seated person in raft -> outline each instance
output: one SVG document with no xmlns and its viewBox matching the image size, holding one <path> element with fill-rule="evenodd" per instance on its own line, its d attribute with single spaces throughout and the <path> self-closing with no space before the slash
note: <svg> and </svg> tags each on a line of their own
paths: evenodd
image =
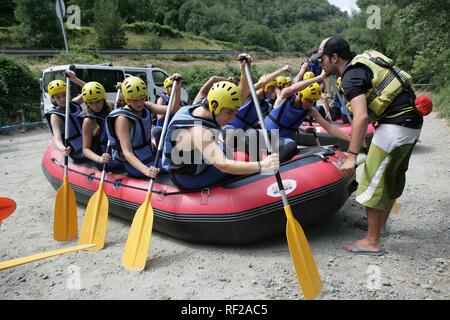
<svg viewBox="0 0 450 320">
<path fill-rule="evenodd" d="M 169 171 L 170 178 L 180 189 L 189 190 L 195 190 L 210 187 L 219 183 L 231 175 L 244 175 L 257 173 L 263 171 L 276 171 L 279 166 L 279 154 L 273 154 L 260 161 L 247 162 L 234 160 L 233 153 L 226 146 L 221 135 L 221 127 L 228 123 L 235 115 L 242 103 L 242 96 L 247 96 L 249 90 L 245 75 L 245 61 L 250 61 L 250 57 L 246 54 L 240 54 L 240 62 L 241 78 L 239 86 L 227 81 L 220 81 L 213 84 L 207 95 L 207 99 L 200 100 L 194 105 L 181 108 L 173 118 L 169 125 L 164 143 L 164 156 L 163 167 Z"/>
<path fill-rule="evenodd" d="M 122 84 L 122 93 L 126 102 L 126 106 L 116 109 L 109 114 L 107 118 L 107 132 L 113 148 L 113 159 L 124 160 L 124 167 L 127 172 L 133 176 L 138 177 L 146 177 L 155 178 L 160 170 L 152 165 L 157 152 L 152 144 L 152 112 L 156 114 L 163 114 L 167 111 L 167 106 L 163 106 L 147 101 L 147 86 L 141 78 L 137 77 L 127 77 Z M 180 104 L 176 101 L 179 94 L 175 93 L 175 98 L 174 105 Z M 174 80 L 180 81 L 182 79 L 178 77 Z M 177 86 L 178 91 L 181 86 Z"/>
<path fill-rule="evenodd" d="M 305 81 L 301 81 L 283 89 L 280 96 L 274 104 L 274 108 L 271 112 L 264 120 L 265 125 L 272 135 L 279 135 L 281 145 L 296 145 L 295 138 L 298 130 L 302 129 L 308 133 L 314 132 L 315 127 L 301 127 L 302 124 L 306 117 L 310 117 L 321 125 L 327 132 L 333 136 L 350 142 L 350 136 L 346 134 L 324 119 L 314 106 L 316 101 L 321 98 L 321 88 L 318 82 L 325 79 L 326 75 L 323 71 L 321 75 Z"/>
</svg>

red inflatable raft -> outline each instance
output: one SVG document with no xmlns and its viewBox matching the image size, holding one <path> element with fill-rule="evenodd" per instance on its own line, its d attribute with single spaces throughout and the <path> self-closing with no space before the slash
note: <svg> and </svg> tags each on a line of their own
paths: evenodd
<svg viewBox="0 0 450 320">
<path fill-rule="evenodd" d="M 160 174 L 154 186 L 151 202 L 154 212 L 154 229 L 175 238 L 196 242 L 224 244 L 244 244 L 279 236 L 285 234 L 286 220 L 282 203 L 274 177 L 257 174 L 230 179 L 221 185 L 194 192 L 182 192 L 172 184 L 167 174 Z M 356 189 L 354 177 L 343 177 L 338 168 L 346 156 L 332 147 L 311 147 L 301 149 L 293 159 L 281 165 L 280 171 L 293 212 L 296 218 L 304 227 L 325 220 L 335 214 L 343 205 L 349 196 Z M 122 172 L 111 172 L 107 174 L 104 188 L 109 200 L 111 214 L 130 220 L 144 200 L 148 186 L 148 180 L 138 179 L 128 176 Z M 89 162 L 70 162 L 69 167 L 69 182 L 76 194 L 77 201 L 86 204 L 94 192 L 98 189 L 101 172 Z M 43 173 L 56 190 L 62 184 L 63 174 L 63 164 L 61 154 L 51 141 L 44 154 L 42 163 Z"/>
<path fill-rule="evenodd" d="M 342 150 L 347 150 L 349 145 L 347 141 L 341 140 L 334 137 L 329 134 L 320 124 L 314 122 L 312 123 L 316 128 L 316 133 L 319 140 L 322 145 L 337 145 Z M 303 132 L 299 130 L 298 134 L 297 143 L 302 145 L 311 146 L 316 146 L 314 135 Z M 341 120 L 338 120 L 331 123 L 347 134 L 351 136 L 351 124 L 345 123 Z M 372 124 L 369 124 L 366 134 L 366 143 L 369 147 L 375 130 Z M 309 125 L 307 121 L 303 125 Z"/>
</svg>

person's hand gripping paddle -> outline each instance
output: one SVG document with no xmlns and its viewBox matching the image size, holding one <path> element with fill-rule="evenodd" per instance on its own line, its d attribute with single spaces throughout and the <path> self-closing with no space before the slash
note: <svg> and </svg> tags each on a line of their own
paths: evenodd
<svg viewBox="0 0 450 320">
<path fill-rule="evenodd" d="M 89 244 L 93 243 L 96 245 L 86 250 L 91 250 L 95 251 L 100 250 L 104 247 L 106 236 L 108 218 L 109 204 L 108 199 L 104 190 L 104 183 L 106 172 L 106 163 L 104 163 L 98 190 L 93 194 L 88 203 L 83 221 L 82 227 L 80 233 L 79 245 L 84 244 Z M 114 108 L 116 108 L 120 97 L 121 91 L 122 90 L 118 89 L 115 102 Z M 110 141 L 108 140 L 106 151 L 109 153 Z"/>
<path fill-rule="evenodd" d="M 70 241 L 76 239 L 78 231 L 77 220 L 77 210 L 75 194 L 71 187 L 69 186 L 68 175 L 68 156 L 67 152 L 64 156 L 64 175 L 63 182 L 56 194 L 54 210 L 54 239 L 58 241 Z M 69 145 L 69 123 L 71 99 L 70 90 L 70 79 L 66 77 L 66 96 L 65 119 L 65 128 L 64 132 L 65 136 L 64 143 L 66 149 Z M 69 70 L 74 71 L 74 66 L 71 66 Z"/>
<path fill-rule="evenodd" d="M 154 179 L 151 177 L 149 184 L 148 190 L 143 204 L 139 207 L 134 216 L 122 259 L 122 265 L 126 268 L 132 271 L 140 271 L 144 269 L 146 264 L 150 246 L 154 215 L 152 206 L 151 205 L 151 196 L 154 183 Z M 155 167 L 157 166 L 162 153 L 162 150 L 166 132 L 173 103 L 178 80 L 174 80 L 168 106 L 166 113 L 155 160 Z"/>
<path fill-rule="evenodd" d="M 278 185 L 283 203 L 285 213 L 287 218 L 286 233 L 290 253 L 300 286 L 305 299 L 315 299 L 320 292 L 322 287 L 322 283 L 313 255 L 303 230 L 299 223 L 296 220 L 293 215 L 287 198 L 285 192 L 281 177 L 279 171 L 275 175 Z M 264 138 L 269 154 L 272 152 L 268 134 L 264 124 L 264 120 L 251 76 L 249 64 L 248 61 L 245 65 L 245 72 L 248 84 L 256 109 Z"/>
</svg>

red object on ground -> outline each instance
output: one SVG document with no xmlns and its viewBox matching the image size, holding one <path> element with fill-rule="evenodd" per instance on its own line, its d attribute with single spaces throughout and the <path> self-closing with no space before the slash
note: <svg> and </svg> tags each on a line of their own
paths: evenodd
<svg viewBox="0 0 450 320">
<path fill-rule="evenodd" d="M 4 198 L 0 197 L 0 222 L 6 218 L 14 212 L 16 208 L 16 202 L 13 200 L 9 198 Z"/>
</svg>

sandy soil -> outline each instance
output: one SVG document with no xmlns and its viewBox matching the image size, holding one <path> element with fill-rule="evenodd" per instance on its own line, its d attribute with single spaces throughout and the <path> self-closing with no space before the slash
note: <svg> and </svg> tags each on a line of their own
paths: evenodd
<svg viewBox="0 0 450 320">
<path fill-rule="evenodd" d="M 209 245 L 198 245 L 179 241 L 154 232 L 147 270 L 140 273 L 131 273 L 119 266 L 130 223 L 110 216 L 106 249 L 99 252 L 79 252 L 58 257 L 0 272 L 0 299 L 297 299 L 301 298 L 285 238 L 243 247 L 232 247 Z M 450 299 L 450 293 L 450 215 L 450 129 L 434 115 L 427 117 L 421 138 L 412 158 L 407 176 L 407 186 L 404 194 L 399 200 L 401 212 L 392 216 L 389 222 L 390 235 L 383 243 L 387 253 L 383 258 L 352 255 L 339 249 L 341 241 L 357 239 L 365 233 L 351 226 L 354 218 L 362 214 L 362 209 L 351 196 L 339 213 L 326 223 L 305 230 L 324 282 L 321 299 Z M 16 212 L 3 223 L 0 233 L 0 261 L 66 246 L 52 240 L 52 218 L 55 193 L 41 171 L 40 162 L 43 151 L 50 137 L 46 127 L 23 133 L 16 132 L 0 138 L 0 195 L 16 199 L 18 206 Z M 80 205 L 78 209 L 80 227 L 85 206 Z"/>
</svg>

